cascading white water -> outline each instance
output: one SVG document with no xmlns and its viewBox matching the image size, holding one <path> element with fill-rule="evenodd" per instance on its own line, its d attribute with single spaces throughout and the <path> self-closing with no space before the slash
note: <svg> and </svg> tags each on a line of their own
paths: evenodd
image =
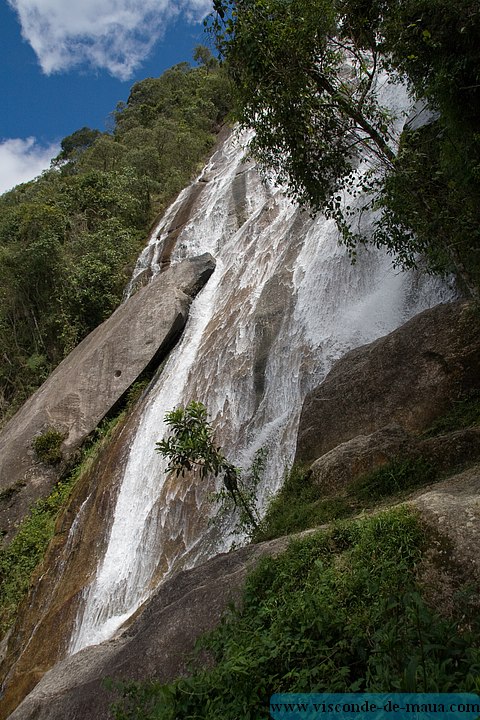
<svg viewBox="0 0 480 720">
<path fill-rule="evenodd" d="M 217 260 L 217 269 L 192 306 L 184 336 L 172 354 L 150 395 L 126 464 L 105 555 L 92 584 L 88 587 L 71 644 L 71 653 L 110 637 L 150 594 L 154 585 L 174 570 L 193 564 L 231 546 L 231 537 L 217 538 L 206 525 L 211 509 L 204 485 L 197 477 L 166 478 L 163 459 L 155 452 L 155 444 L 164 434 L 163 415 L 174 406 L 196 399 L 206 403 L 220 443 L 233 462 L 246 467 L 259 447 L 267 448 L 267 469 L 260 502 L 280 486 L 285 469 L 293 458 L 300 411 L 305 394 L 322 380 L 334 362 L 348 350 L 390 332 L 418 312 L 451 297 L 451 291 L 438 281 L 392 270 L 391 258 L 381 251 L 364 248 L 353 266 L 339 240 L 334 223 L 322 217 L 313 219 L 293 205 L 276 185 L 262 182 L 253 164 L 243 162 L 246 137 L 233 134 L 213 157 L 198 181 L 204 186 L 192 206 L 187 224 L 180 232 L 171 263 L 209 251 Z M 137 274 L 149 263 L 158 272 L 158 259 L 171 221 L 188 195 L 188 189 L 179 197 L 155 231 L 137 267 Z M 395 101 L 404 102 L 399 93 L 388 88 Z"/>
</svg>

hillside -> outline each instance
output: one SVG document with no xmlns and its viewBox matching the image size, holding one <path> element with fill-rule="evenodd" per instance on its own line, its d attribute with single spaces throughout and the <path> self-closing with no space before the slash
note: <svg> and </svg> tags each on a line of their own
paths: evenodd
<svg viewBox="0 0 480 720">
<path fill-rule="evenodd" d="M 67 138 L 47 174 L 0 197 L 0 339 L 5 349 L 0 374 L 0 531 L 1 713 L 12 720 L 206 718 L 267 720 L 270 694 L 281 692 L 475 692 L 480 688 L 479 541 L 480 384 L 479 261 L 480 195 L 478 8 L 473 2 L 416 0 L 397 3 L 261 0 L 216 0 L 210 22 L 223 62 L 199 50 L 197 68 L 184 63 L 133 86 L 127 104 L 117 107 L 110 133 L 83 128 Z M 168 466 L 168 419 L 174 409 L 187 422 L 180 458 Z M 192 404 L 205 413 L 197 427 L 183 411 Z M 252 511 L 253 529 L 239 511 L 239 496 Z M 223 123 L 232 107 L 240 127 Z"/>
<path fill-rule="evenodd" d="M 207 54 L 200 65 L 192 67 L 188 62 L 175 66 L 158 78 L 148 78 L 134 85 L 126 104 L 119 104 L 112 114 L 112 130 L 106 134 L 85 127 L 63 139 L 61 152 L 52 162 L 52 168 L 35 181 L 17 187 L 0 197 L 0 341 L 2 348 L 0 367 L 0 426 L 8 419 L 66 355 L 92 330 L 110 315 L 120 302 L 134 265 L 153 221 L 200 169 L 213 144 L 230 105 L 229 81 L 216 61 Z"/>
</svg>

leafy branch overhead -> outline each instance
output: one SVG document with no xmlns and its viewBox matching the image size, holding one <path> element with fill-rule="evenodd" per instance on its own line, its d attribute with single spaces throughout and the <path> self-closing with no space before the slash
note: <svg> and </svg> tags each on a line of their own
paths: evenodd
<svg viewBox="0 0 480 720">
<path fill-rule="evenodd" d="M 244 516 L 246 524 L 252 529 L 256 529 L 258 525 L 253 499 L 248 491 L 242 486 L 241 470 L 228 460 L 215 442 L 213 429 L 208 420 L 207 409 L 201 402 L 192 401 L 184 408 L 179 406 L 165 415 L 165 423 L 171 429 L 171 434 L 155 444 L 157 451 L 169 461 L 165 472 L 183 476 L 188 472 L 197 470 L 203 479 L 211 475 L 222 478 L 224 487 L 233 504 Z"/>
<path fill-rule="evenodd" d="M 480 278 L 480 16 L 477 0 L 375 0 L 366 4 L 364 0 L 216 0 L 209 24 L 235 86 L 237 115 L 243 125 L 254 128 L 253 154 L 267 171 L 273 171 L 287 187 L 291 196 L 314 212 L 321 210 L 337 221 L 344 241 L 355 251 L 357 244 L 372 241 L 396 256 L 396 263 L 408 268 L 420 265 L 430 272 L 444 274 L 454 272 L 472 296 L 479 294 Z M 404 132 L 398 152 L 392 118 L 379 101 L 379 88 L 385 81 L 385 72 L 408 87 L 412 99 L 435 111 L 427 124 Z M 377 219 L 372 237 L 363 235 L 357 221 L 365 209 L 384 211 Z M 354 170 L 365 156 L 372 158 L 378 172 L 357 178 Z M 359 208 L 349 207 L 343 196 L 344 189 L 359 200 Z"/>
<path fill-rule="evenodd" d="M 395 159 L 394 144 L 386 112 L 377 101 L 376 77 L 378 66 L 378 50 L 374 44 L 365 47 L 347 35 L 346 21 L 331 0 L 317 0 L 311 3 L 304 0 L 255 0 L 248 2 L 227 1 L 221 8 L 218 3 L 214 25 L 220 50 L 227 60 L 228 67 L 237 87 L 240 119 L 243 123 L 255 129 L 254 152 L 261 162 L 277 171 L 295 197 L 316 209 L 323 205 L 335 186 L 352 171 L 352 159 L 359 153 L 371 152 L 388 165 Z"/>
</svg>

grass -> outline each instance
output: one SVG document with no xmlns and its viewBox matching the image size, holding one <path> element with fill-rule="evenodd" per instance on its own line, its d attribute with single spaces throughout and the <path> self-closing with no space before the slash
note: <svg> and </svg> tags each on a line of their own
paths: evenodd
<svg viewBox="0 0 480 720">
<path fill-rule="evenodd" d="M 281 692 L 377 692 L 398 691 L 421 692 L 473 691 L 480 675 L 479 619 L 468 629 L 459 630 L 462 607 L 458 605 L 456 618 L 442 619 L 426 606 L 417 583 L 415 569 L 422 555 L 425 538 L 420 522 L 412 512 L 403 507 L 356 521 L 343 521 L 324 531 L 295 542 L 280 557 L 264 559 L 248 579 L 240 610 L 232 610 L 227 619 L 196 648 L 202 653 L 192 667 L 191 676 L 164 686 L 155 681 L 122 683 L 112 686 L 122 696 L 112 709 L 115 720 L 174 720 L 178 718 L 237 720 L 267 720 L 270 694 Z M 213 662 L 205 663 L 205 652 Z"/>
<path fill-rule="evenodd" d="M 260 526 L 252 538 L 254 542 L 263 541 L 315 527 L 336 520 L 353 516 L 363 510 L 373 508 L 380 501 L 388 498 L 401 497 L 409 490 L 429 484 L 437 479 L 437 472 L 431 463 L 422 457 L 406 459 L 397 459 L 371 472 L 360 477 L 351 484 L 344 495 L 325 496 L 314 482 L 313 475 L 302 468 L 294 467 L 288 475 L 280 492 L 274 497 Z"/>
<path fill-rule="evenodd" d="M 90 469 L 100 449 L 109 439 L 115 427 L 124 414 L 123 412 L 114 418 L 104 420 L 83 448 L 80 459 L 70 472 L 66 478 L 57 483 L 48 497 L 37 501 L 26 518 L 22 522 L 16 535 L 10 544 L 0 550 L 0 638 L 4 635 L 15 621 L 19 606 L 29 590 L 36 569 L 44 557 L 50 541 L 54 535 L 57 520 L 67 503 L 75 486 L 82 475 Z"/>
<path fill-rule="evenodd" d="M 438 473 L 431 461 L 421 457 L 398 459 L 376 469 L 370 473 L 360 477 L 352 483 L 348 490 L 350 497 L 369 504 L 404 492 L 412 489 L 430 484 L 437 479 Z"/>
<path fill-rule="evenodd" d="M 453 402 L 452 407 L 450 411 L 433 423 L 431 427 L 423 434 L 427 437 L 432 437 L 468 427 L 480 425 L 480 391 L 474 389 L 466 396 Z"/>
</svg>

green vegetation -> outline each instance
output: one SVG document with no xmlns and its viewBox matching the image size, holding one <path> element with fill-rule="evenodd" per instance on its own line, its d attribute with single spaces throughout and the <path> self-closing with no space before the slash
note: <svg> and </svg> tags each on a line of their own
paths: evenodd
<svg viewBox="0 0 480 720">
<path fill-rule="evenodd" d="M 119 105 L 113 115 L 113 129 L 108 134 L 84 127 L 63 140 L 60 153 L 52 164 L 52 168 L 35 181 L 21 185 L 0 197 L 0 344 L 2 348 L 0 367 L 0 422 L 8 418 L 76 344 L 109 315 L 120 302 L 134 262 L 145 242 L 151 222 L 198 171 L 215 140 L 216 134 L 229 108 L 230 83 L 218 63 L 204 47 L 196 53 L 200 65 L 193 67 L 186 63 L 175 66 L 158 78 L 149 78 L 134 85 L 127 102 Z"/>
<path fill-rule="evenodd" d="M 250 532 L 258 528 L 258 519 L 255 508 L 256 498 L 256 486 L 263 468 L 264 456 L 257 453 L 250 472 L 245 474 L 225 457 L 221 449 L 215 445 L 214 431 L 207 418 L 207 409 L 201 402 L 191 401 L 185 408 L 179 407 L 167 413 L 164 421 L 171 431 L 170 435 L 156 444 L 157 451 L 169 461 L 165 471 L 184 476 L 186 472 L 198 470 L 203 479 L 211 475 L 215 477 L 222 476 L 224 490 L 216 494 L 215 499 L 221 502 L 225 511 L 233 508 L 239 512 L 240 527 Z"/>
<path fill-rule="evenodd" d="M 53 536 L 57 517 L 69 497 L 78 475 L 73 473 L 69 478 L 57 484 L 49 497 L 36 503 L 28 516 L 22 523 L 17 535 L 9 546 L 0 550 L 0 636 L 1 638 L 13 623 L 16 616 L 18 606 L 25 596 L 30 586 L 32 576 L 38 564 L 43 558 L 49 543 Z"/>
<path fill-rule="evenodd" d="M 349 489 L 348 493 L 362 501 L 372 503 L 416 487 L 421 487 L 436 481 L 438 473 L 431 461 L 421 457 L 415 458 L 397 459 L 380 467 L 356 480 Z"/>
<path fill-rule="evenodd" d="M 425 540 L 419 522 L 407 509 L 401 508 L 356 522 L 342 522 L 326 531 L 292 543 L 282 556 L 264 559 L 248 579 L 241 610 L 235 611 L 201 644 L 202 660 L 194 664 L 191 676 L 163 686 L 155 681 L 116 685 L 123 698 L 112 708 L 115 720 L 173 720 L 177 718 L 267 720 L 270 694 L 280 692 L 378 692 L 399 691 L 422 692 L 474 691 L 480 671 L 479 622 L 478 614 L 465 620 L 466 603 L 458 601 L 455 617 L 446 620 L 425 604 L 414 571 L 421 558 Z M 205 651 L 213 660 L 205 670 Z"/>
<path fill-rule="evenodd" d="M 336 220 L 353 255 L 358 243 L 371 242 L 397 254 L 396 263 L 442 274 L 454 272 L 472 296 L 478 296 L 480 281 L 480 53 L 479 49 L 480 17 L 476 0 L 407 0 L 400 2 L 349 0 L 253 0 L 246 2 L 215 0 L 210 26 L 235 84 L 237 114 L 243 124 L 255 128 L 254 153 L 267 170 L 273 169 L 287 185 L 292 196 L 315 211 L 321 209 Z M 436 115 L 425 127 L 405 132 L 397 155 L 394 145 L 392 119 L 378 99 L 378 74 L 385 69 L 406 83 L 413 99 L 426 103 Z M 377 221 L 373 239 L 363 236 L 356 225 L 359 217 L 367 209 L 383 209 L 384 215 Z M 374 157 L 378 172 L 355 179 L 355 167 L 366 154 Z M 364 207 L 349 206 L 342 193 L 346 188 Z"/>
<path fill-rule="evenodd" d="M 315 483 L 312 473 L 296 466 L 289 472 L 279 493 L 273 498 L 259 527 L 252 537 L 255 543 L 308 529 L 335 520 L 353 516 L 364 510 L 373 509 L 379 502 L 388 498 L 402 498 L 405 492 L 434 482 L 438 477 L 438 473 L 431 462 L 421 457 L 415 458 L 399 458 L 359 477 L 349 485 L 343 494 L 328 495 Z"/>
<path fill-rule="evenodd" d="M 454 401 L 451 410 L 434 422 L 430 428 L 425 433 L 426 437 L 430 437 L 472 426 L 476 426 L 480 424 L 480 392 L 477 390 L 458 400 Z"/>
<path fill-rule="evenodd" d="M 45 556 L 48 546 L 54 535 L 57 521 L 66 506 L 74 488 L 80 479 L 92 466 L 101 449 L 110 439 L 115 428 L 125 417 L 127 412 L 146 384 L 138 383 L 133 386 L 131 391 L 126 397 L 122 407 L 110 416 L 105 418 L 85 444 L 77 462 L 65 478 L 58 482 L 49 496 L 36 502 L 29 514 L 21 524 L 15 537 L 9 545 L 0 549 L 0 638 L 11 627 L 15 620 L 18 608 L 30 588 L 37 568 Z M 1 500 L 8 501 L 12 495 L 20 490 L 21 486 L 14 486 L 5 491 Z M 47 447 L 46 452 L 48 457 L 52 449 Z"/>
<path fill-rule="evenodd" d="M 256 542 L 260 542 L 321 525 L 335 519 L 348 517 L 353 511 L 346 498 L 335 496 L 325 498 L 324 494 L 319 489 L 312 481 L 312 477 L 309 472 L 298 466 L 294 466 L 286 475 L 281 490 L 271 499 L 266 513 L 252 539 Z"/>
<path fill-rule="evenodd" d="M 45 464 L 54 465 L 58 463 L 62 459 L 61 446 L 64 439 L 65 435 L 54 428 L 50 428 L 33 439 L 33 448 L 39 460 Z"/>
</svg>

